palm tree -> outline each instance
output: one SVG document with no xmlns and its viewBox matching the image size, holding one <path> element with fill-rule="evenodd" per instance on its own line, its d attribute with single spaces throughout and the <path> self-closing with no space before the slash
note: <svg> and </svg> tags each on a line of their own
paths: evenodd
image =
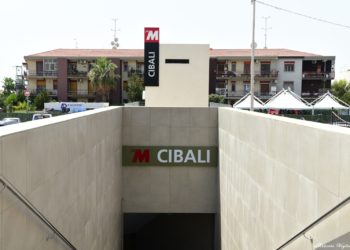
<svg viewBox="0 0 350 250">
<path fill-rule="evenodd" d="M 97 64 L 92 64 L 93 66 L 88 75 L 90 79 L 92 85 L 101 96 L 102 94 L 103 102 L 104 102 L 109 99 L 109 95 L 111 90 L 116 88 L 117 86 L 117 81 L 120 77 L 120 75 L 114 73 L 114 71 L 117 67 L 118 66 L 105 58 L 99 58 L 98 57 Z"/>
<path fill-rule="evenodd" d="M 11 91 L 15 91 L 16 87 L 15 83 L 14 83 L 15 81 L 11 78 L 7 77 L 6 76 L 2 82 L 3 83 L 2 87 L 4 90 L 5 93 L 6 91 L 8 95 L 11 94 Z"/>
</svg>

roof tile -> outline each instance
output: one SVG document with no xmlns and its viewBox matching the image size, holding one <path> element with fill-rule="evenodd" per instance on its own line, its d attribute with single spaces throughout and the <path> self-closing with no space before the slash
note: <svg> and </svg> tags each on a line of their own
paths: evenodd
<svg viewBox="0 0 350 250">
<path fill-rule="evenodd" d="M 144 57 L 144 49 L 119 49 L 115 50 L 111 49 L 57 49 L 51 51 L 43 52 L 31 55 L 28 57 Z M 308 53 L 285 49 L 255 49 L 255 56 L 267 56 L 288 57 L 311 56 L 321 56 L 316 54 Z M 210 57 L 247 57 L 251 56 L 251 49 L 215 49 L 210 51 Z"/>
</svg>

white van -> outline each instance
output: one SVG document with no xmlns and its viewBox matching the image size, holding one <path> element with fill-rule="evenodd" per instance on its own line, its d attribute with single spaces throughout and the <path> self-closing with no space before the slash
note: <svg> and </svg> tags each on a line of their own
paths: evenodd
<svg viewBox="0 0 350 250">
<path fill-rule="evenodd" d="M 44 119 L 49 118 L 53 117 L 52 116 L 51 114 L 34 114 L 33 117 L 32 121 Z"/>
</svg>

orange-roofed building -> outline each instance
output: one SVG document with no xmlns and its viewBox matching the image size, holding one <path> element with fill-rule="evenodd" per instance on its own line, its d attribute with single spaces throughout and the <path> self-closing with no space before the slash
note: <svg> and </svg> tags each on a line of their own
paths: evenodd
<svg viewBox="0 0 350 250">
<path fill-rule="evenodd" d="M 106 57 L 118 66 L 116 73 L 121 75 L 116 88 L 110 95 L 110 103 L 118 103 L 129 102 L 126 90 L 129 84 L 128 79 L 134 71 L 143 79 L 144 67 L 144 49 L 58 49 L 35 54 L 24 57 L 26 70 L 25 74 L 30 91 L 36 94 L 40 93 L 45 87 L 51 96 L 58 101 L 72 101 L 87 102 L 102 101 L 101 97 L 95 93 L 88 79 L 88 72 L 97 58 Z M 290 88 L 299 95 L 307 99 L 314 99 L 324 92 L 330 89 L 331 83 L 335 76 L 334 70 L 335 56 L 325 56 L 285 49 L 255 49 L 255 83 L 254 87 L 256 96 L 263 100 L 267 100 L 283 88 Z M 226 99 L 226 103 L 231 104 L 249 92 L 251 75 L 250 68 L 251 49 L 210 49 L 209 67 L 208 71 L 209 77 L 209 85 L 208 94 L 215 93 L 219 94 Z"/>
</svg>

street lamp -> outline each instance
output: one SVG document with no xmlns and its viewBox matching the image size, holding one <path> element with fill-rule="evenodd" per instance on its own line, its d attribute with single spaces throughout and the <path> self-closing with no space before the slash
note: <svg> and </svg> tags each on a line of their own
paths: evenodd
<svg viewBox="0 0 350 250">
<path fill-rule="evenodd" d="M 254 82 L 255 84 L 254 77 L 255 73 L 254 56 L 256 46 L 255 39 L 255 10 L 256 0 L 251 0 L 251 2 L 253 5 L 253 25 L 252 38 L 252 42 L 251 49 L 252 47 L 251 65 L 251 81 L 250 85 L 251 89 L 251 98 L 250 111 L 254 111 Z"/>
</svg>

